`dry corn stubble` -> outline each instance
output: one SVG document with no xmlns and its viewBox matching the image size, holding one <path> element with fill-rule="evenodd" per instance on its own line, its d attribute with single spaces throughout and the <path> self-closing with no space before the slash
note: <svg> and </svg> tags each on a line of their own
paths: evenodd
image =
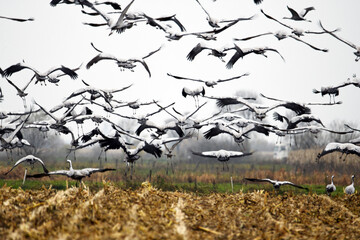
<svg viewBox="0 0 360 240">
<path fill-rule="evenodd" d="M 333 239 L 349 238 L 356 239 L 360 238 L 359 217 L 359 207 L 360 199 L 359 195 L 329 198 L 325 195 L 304 195 L 288 193 L 281 195 L 260 191 L 248 193 L 224 194 L 215 193 L 203 196 L 189 193 L 159 191 L 146 182 L 138 190 L 125 190 L 117 188 L 110 183 L 105 183 L 104 188 L 95 193 L 86 188 L 71 188 L 59 191 L 48 189 L 32 191 L 25 191 L 21 189 L 12 189 L 5 186 L 0 189 L 0 239 L 47 239 L 51 238 L 76 239 L 189 239 L 247 239 L 251 238 L 268 239 L 320 238 Z"/>
</svg>

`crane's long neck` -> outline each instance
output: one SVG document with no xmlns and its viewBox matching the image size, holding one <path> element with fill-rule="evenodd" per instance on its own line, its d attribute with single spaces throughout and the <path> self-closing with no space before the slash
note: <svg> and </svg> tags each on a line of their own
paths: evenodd
<svg viewBox="0 0 360 240">
<path fill-rule="evenodd" d="M 350 185 L 354 186 L 354 177 L 352 177 L 352 184 Z"/>
<path fill-rule="evenodd" d="M 72 163 L 70 160 L 68 160 L 69 164 L 69 170 L 72 171 L 73 170 Z"/>
<path fill-rule="evenodd" d="M 333 186 L 333 180 L 334 176 L 332 176 L 331 179 L 331 183 Z"/>
</svg>

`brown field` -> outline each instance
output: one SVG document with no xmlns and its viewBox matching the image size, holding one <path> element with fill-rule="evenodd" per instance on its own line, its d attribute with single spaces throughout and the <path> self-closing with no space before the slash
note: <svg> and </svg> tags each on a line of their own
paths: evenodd
<svg viewBox="0 0 360 240">
<path fill-rule="evenodd" d="M 15 189 L 5 186 L 0 189 L 0 239 L 152 239 L 303 239 L 308 238 L 315 239 L 360 239 L 360 207 L 360 194 L 330 198 L 326 195 L 285 193 L 281 195 L 262 191 L 248 193 L 224 194 L 215 193 L 203 195 L 193 193 L 169 192 L 155 189 L 148 183 L 143 183 L 142 187 L 136 190 L 126 189 L 121 189 L 108 182 L 104 182 L 104 187 L 98 191 L 92 191 L 87 188 L 78 188 L 72 187 L 65 190 L 44 189 L 38 190 L 29 190 Z"/>
</svg>

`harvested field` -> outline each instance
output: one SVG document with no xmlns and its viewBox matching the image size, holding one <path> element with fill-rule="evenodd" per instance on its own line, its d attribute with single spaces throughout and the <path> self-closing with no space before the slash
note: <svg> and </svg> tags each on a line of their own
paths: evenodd
<svg viewBox="0 0 360 240">
<path fill-rule="evenodd" d="M 360 198 L 359 194 L 330 198 L 326 195 L 286 193 L 279 195 L 270 192 L 258 191 L 249 193 L 221 194 L 216 193 L 203 195 L 193 193 L 171 192 L 158 190 L 147 183 L 143 183 L 141 188 L 134 190 L 129 189 L 125 190 L 114 186 L 106 181 L 103 188 L 98 191 L 92 191 L 87 188 L 78 188 L 72 187 L 65 190 L 44 189 L 40 190 L 29 190 L 15 189 L 5 186 L 0 189 L 0 239 L 7 239 L 86 239 L 202 239 L 296 239 L 314 238 L 321 239 L 360 239 L 360 210 L 359 206 Z"/>
</svg>

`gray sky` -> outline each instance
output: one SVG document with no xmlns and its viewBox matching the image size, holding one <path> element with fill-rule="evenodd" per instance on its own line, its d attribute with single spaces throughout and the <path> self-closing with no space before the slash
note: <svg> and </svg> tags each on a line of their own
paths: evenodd
<svg viewBox="0 0 360 240">
<path fill-rule="evenodd" d="M 121 34 L 114 33 L 110 37 L 107 27 L 95 28 L 81 24 L 85 22 L 103 22 L 102 17 L 92 17 L 82 14 L 80 6 L 61 4 L 52 8 L 47 0 L 1 0 L 0 5 L 0 16 L 25 18 L 33 17 L 36 21 L 21 23 L 0 19 L 1 32 L 0 41 L 0 67 L 4 69 L 23 60 L 30 65 L 41 70 L 46 70 L 52 66 L 63 65 L 72 68 L 84 63 L 76 81 L 66 77 L 62 79 L 58 86 L 51 84 L 44 86 L 31 84 L 28 89 L 29 95 L 26 102 L 31 103 L 32 98 L 48 109 L 59 103 L 73 91 L 83 87 L 81 79 L 96 87 L 107 89 L 115 89 L 134 83 L 132 87 L 125 92 L 114 95 L 117 99 L 127 101 L 139 99 L 141 101 L 160 100 L 163 105 L 176 101 L 175 107 L 181 112 L 194 110 L 194 102 L 191 97 L 183 98 L 181 92 L 183 87 L 195 88 L 202 83 L 177 80 L 167 76 L 166 73 L 187 77 L 205 79 L 219 79 L 231 77 L 250 72 L 250 76 L 233 81 L 220 84 L 214 88 L 206 88 L 206 95 L 215 96 L 234 96 L 235 92 L 243 90 L 261 93 L 270 97 L 303 102 L 328 102 L 330 97 L 313 94 L 311 89 L 340 83 L 355 74 L 359 74 L 359 62 L 355 62 L 354 50 L 329 35 L 309 35 L 301 38 L 318 47 L 330 49 L 328 53 L 318 52 L 303 44 L 292 39 L 278 40 L 272 36 L 266 36 L 244 42 L 236 42 L 241 48 L 266 46 L 275 48 L 285 57 L 285 63 L 277 54 L 270 52 L 267 58 L 257 55 L 249 55 L 237 62 L 231 70 L 224 68 L 226 64 L 202 51 L 191 63 L 185 57 L 197 43 L 205 41 L 195 37 L 184 37 L 180 40 L 169 42 L 162 31 L 141 23 Z M 241 22 L 220 34 L 217 41 L 207 41 L 208 46 L 220 47 L 226 45 L 233 46 L 233 38 L 242 38 L 270 31 L 289 30 L 261 15 L 260 9 L 289 25 L 307 30 L 320 31 L 319 19 L 327 29 L 342 28 L 337 34 L 348 41 L 359 44 L 360 30 L 356 25 L 360 20 L 358 12 L 360 2 L 356 0 L 290 1 L 266 0 L 260 5 L 255 5 L 252 0 L 219 0 L 215 2 L 208 0 L 201 0 L 203 5 L 213 17 L 220 19 L 231 19 L 256 15 L 255 20 Z M 135 0 L 128 12 L 143 12 L 153 17 L 175 14 L 189 32 L 212 30 L 206 20 L 206 15 L 195 0 Z M 341 100 L 344 104 L 333 106 L 311 107 L 312 113 L 320 117 L 325 124 L 335 120 L 343 120 L 350 123 L 357 122 L 360 117 L 360 112 L 355 108 L 360 100 L 360 90 L 351 85 L 340 90 L 337 100 Z M 98 53 L 91 47 L 90 42 L 105 52 L 124 58 L 135 56 L 141 57 L 163 45 L 161 50 L 146 60 L 152 74 L 151 79 L 141 65 L 137 66 L 134 72 L 120 71 L 113 61 L 101 61 L 87 71 L 85 64 Z M 6 99 L 0 104 L 0 110 L 17 111 L 23 110 L 23 103 L 14 90 L 3 78 L 0 84 Z M 286 5 L 298 10 L 314 5 L 316 10 L 309 12 L 307 16 L 312 22 L 297 22 L 281 19 L 285 16 L 290 16 Z M 12 81 L 22 86 L 31 78 L 32 74 L 29 70 L 24 70 L 9 77 Z M 213 104 L 207 104 L 209 109 L 198 113 L 207 116 Z M 233 54 L 232 50 L 225 58 L 226 63 Z M 128 108 L 120 113 L 133 114 Z M 123 7 L 130 1 L 118 1 Z M 101 9 L 112 11 L 108 6 L 100 6 Z M 142 111 L 150 111 L 150 107 L 144 107 Z M 207 101 L 200 98 L 200 103 Z M 177 27 L 173 25 L 174 30 L 178 31 Z"/>
</svg>

